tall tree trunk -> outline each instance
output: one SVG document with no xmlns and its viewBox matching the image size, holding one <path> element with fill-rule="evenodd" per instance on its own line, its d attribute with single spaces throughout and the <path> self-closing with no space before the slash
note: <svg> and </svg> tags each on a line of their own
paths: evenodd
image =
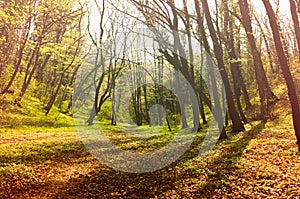
<svg viewBox="0 0 300 199">
<path fill-rule="evenodd" d="M 201 40 L 203 41 L 204 48 L 210 57 L 210 55 L 211 55 L 210 51 L 211 52 L 206 34 L 204 27 L 204 23 L 203 22 L 204 20 L 200 10 L 199 0 L 194 0 L 196 13 L 197 15 L 197 24 L 200 31 Z M 213 96 L 215 104 L 215 108 L 218 112 L 218 110 L 222 110 L 218 91 L 216 82 L 214 69 L 212 68 L 213 64 L 208 64 L 208 73 L 211 80 L 211 85 L 213 92 Z M 223 116 L 218 114 L 213 116 L 215 117 L 218 123 L 218 127 L 220 132 L 219 140 L 226 139 L 228 138 L 225 130 Z M 210 108 L 211 109 L 213 114 L 214 114 L 213 108 L 212 107 L 211 102 L 206 102 L 206 103 Z M 211 61 L 209 57 L 205 56 L 206 57 L 206 61 L 209 62 Z M 203 81 L 202 74 L 200 74 L 200 81 Z M 203 94 L 203 100 L 205 100 L 205 96 Z M 201 95 L 201 91 L 199 91 L 199 95 Z"/>
<path fill-rule="evenodd" d="M 60 77 L 60 79 L 56 89 L 54 93 L 51 97 L 45 109 L 46 111 L 46 115 L 48 115 L 50 111 L 51 110 L 54 103 L 56 99 L 62 85 L 63 75 L 64 77 L 63 73 Z"/>
<path fill-rule="evenodd" d="M 275 71 L 273 62 L 272 55 L 270 48 L 270 47 L 265 31 L 262 26 L 260 21 L 255 14 L 255 19 L 260 30 L 263 37 L 264 43 L 265 43 L 268 56 L 268 58 L 271 70 L 272 70 L 272 74 L 273 73 L 277 72 Z"/>
<path fill-rule="evenodd" d="M 295 1 L 293 0 L 289 0 L 290 2 L 290 8 L 293 21 L 294 25 L 295 32 L 297 43 L 298 49 L 298 53 L 299 59 L 300 61 L 300 27 L 298 15 L 297 11 L 297 7 Z"/>
<path fill-rule="evenodd" d="M 14 64 L 14 71 L 11 77 L 9 82 L 3 90 L 2 92 L 1 90 L 1 94 L 8 92 L 8 91 L 12 85 L 16 77 L 21 65 L 22 59 L 23 61 L 23 56 L 24 50 L 26 46 L 29 36 L 30 31 L 29 31 L 31 27 L 31 20 L 30 18 L 26 29 L 26 30 L 22 36 L 23 42 L 21 44 L 19 51 L 17 53 L 17 58 Z"/>
<path fill-rule="evenodd" d="M 298 99 L 295 86 L 292 75 L 290 71 L 290 70 L 287 58 L 284 52 L 284 50 L 280 35 L 279 26 L 278 27 L 276 16 L 272 7 L 269 1 L 270 0 L 262 0 L 264 4 L 269 18 L 270 24 L 272 31 L 277 53 L 279 60 L 288 89 L 288 94 L 290 102 L 292 109 L 293 121 L 295 133 L 297 140 L 298 149 L 300 152 L 300 111 Z"/>
<path fill-rule="evenodd" d="M 103 72 L 102 74 L 99 81 L 98 82 L 97 87 L 96 85 L 94 100 L 93 107 L 90 113 L 90 115 L 87 121 L 89 126 L 93 125 L 93 122 L 98 113 L 99 108 L 98 106 L 100 93 L 100 89 L 103 82 L 104 76 Z"/>
<path fill-rule="evenodd" d="M 267 111 L 268 101 L 272 101 L 276 98 L 269 85 L 264 68 L 263 69 L 263 64 L 260 53 L 257 47 L 251 22 L 249 7 L 248 0 L 239 0 L 238 2 L 242 17 L 242 22 L 247 34 L 248 41 L 251 49 L 252 54 L 255 67 L 255 72 L 261 104 L 261 119 L 265 120 L 268 113 Z"/>
<path fill-rule="evenodd" d="M 149 113 L 148 109 L 149 109 L 148 103 L 147 90 L 147 85 L 145 85 L 147 84 L 143 85 L 144 102 L 145 108 L 145 119 L 148 124 L 150 123 Z M 145 80 L 146 82 L 146 77 Z"/>
<path fill-rule="evenodd" d="M 193 89 L 195 89 L 195 82 L 194 65 L 194 52 L 192 44 L 192 40 L 191 33 L 192 35 L 191 27 L 190 16 L 188 12 L 187 4 L 187 0 L 183 0 L 185 17 L 186 21 L 186 27 L 188 39 L 188 43 L 189 61 L 190 65 L 189 72 L 191 79 L 190 83 Z M 194 131 L 200 131 L 201 126 L 200 125 L 200 119 L 199 114 L 196 110 L 198 109 L 195 107 L 193 107 L 194 123 Z M 198 104 L 199 106 L 199 103 Z"/>
<path fill-rule="evenodd" d="M 178 57 L 178 61 L 180 61 L 180 66 L 178 67 L 183 75 L 187 78 L 188 81 L 192 87 L 194 86 L 192 76 L 189 72 L 188 62 L 187 57 L 182 46 L 179 33 L 179 28 L 178 30 L 179 24 L 178 15 L 177 10 L 175 6 L 174 0 L 170 0 L 170 4 L 172 11 L 173 16 L 174 14 L 173 21 L 172 30 L 174 41 L 174 51 L 173 55 L 177 57 Z M 182 127 L 183 129 L 188 127 L 188 125 L 186 119 L 186 114 L 183 108 L 181 112 L 182 123 Z M 199 115 L 194 112 L 197 109 L 193 108 L 193 115 L 194 125 L 199 123 Z M 198 127 L 194 126 L 194 129 L 198 129 Z"/>
<path fill-rule="evenodd" d="M 243 97 L 244 95 L 244 101 L 246 106 L 246 110 L 247 109 L 251 107 L 250 99 L 245 82 L 245 81 L 242 74 L 241 67 L 242 64 L 239 60 L 240 67 L 237 68 L 237 75 L 239 78 L 240 86 L 242 91 Z M 240 60 L 241 58 L 241 48 L 240 33 L 240 29 L 239 32 L 239 37 L 237 41 L 237 56 Z"/>
<path fill-rule="evenodd" d="M 199 82 L 200 86 L 199 85 L 200 89 L 200 90 L 204 90 L 204 88 L 203 84 L 204 84 L 202 76 L 203 72 L 204 60 L 204 55 L 203 48 L 201 45 L 201 55 L 200 72 L 200 84 Z M 207 123 L 204 107 L 203 98 L 200 93 L 198 96 L 199 96 L 199 100 L 200 112 L 203 124 L 207 124 Z"/>
<path fill-rule="evenodd" d="M 213 42 L 215 55 L 217 60 L 217 62 L 219 69 L 224 85 L 226 94 L 228 110 L 232 121 L 233 127 L 232 131 L 235 133 L 240 132 L 245 130 L 244 126 L 240 118 L 235 106 L 231 89 L 229 80 L 228 75 L 226 71 L 224 62 L 223 57 L 223 52 L 221 44 L 219 42 L 212 20 L 208 5 L 207 0 L 202 0 L 202 3 L 209 31 Z"/>
<path fill-rule="evenodd" d="M 244 123 L 247 123 L 247 120 L 242 108 L 240 97 L 241 95 L 241 84 L 240 80 L 243 78 L 238 76 L 241 75 L 237 72 L 240 71 L 240 60 L 239 62 L 235 50 L 236 52 L 235 47 L 234 41 L 235 43 L 234 33 L 233 20 L 231 16 L 229 15 L 228 0 L 223 0 L 223 5 L 225 6 L 225 10 L 224 23 L 227 28 L 225 28 L 225 32 L 227 39 L 226 43 L 227 43 L 228 52 L 230 59 L 230 67 L 233 80 L 234 92 L 238 110 L 242 119 Z"/>
<path fill-rule="evenodd" d="M 42 83 L 44 78 L 44 72 L 45 68 L 49 61 L 51 57 L 51 55 L 46 55 L 46 56 L 44 60 L 42 65 L 40 65 L 42 66 L 38 68 L 37 75 L 37 81 L 40 83 Z"/>
<path fill-rule="evenodd" d="M 29 70 L 32 60 L 29 62 L 27 70 L 25 76 L 21 91 L 20 95 L 19 96 L 19 100 L 21 100 L 25 94 L 25 93 L 27 90 L 30 84 L 34 74 L 36 70 L 39 66 L 38 60 L 39 58 L 40 50 L 40 46 L 38 45 L 35 54 L 34 51 L 32 56 L 35 56 L 35 58 L 32 69 L 31 70 L 30 72 Z"/>
</svg>

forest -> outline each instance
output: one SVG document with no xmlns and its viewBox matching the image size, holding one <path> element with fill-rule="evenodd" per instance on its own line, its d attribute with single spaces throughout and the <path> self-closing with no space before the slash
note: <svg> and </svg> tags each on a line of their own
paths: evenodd
<svg viewBox="0 0 300 199">
<path fill-rule="evenodd" d="M 89 0 L 1 0 L 0 8 L 0 198 L 300 198 L 300 108 L 299 104 L 300 70 L 300 0 Z"/>
</svg>

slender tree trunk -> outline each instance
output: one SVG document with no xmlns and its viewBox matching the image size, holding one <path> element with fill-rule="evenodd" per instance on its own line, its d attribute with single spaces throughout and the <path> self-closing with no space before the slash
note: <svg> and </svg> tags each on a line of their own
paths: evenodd
<svg viewBox="0 0 300 199">
<path fill-rule="evenodd" d="M 43 64 L 39 68 L 37 72 L 37 81 L 41 83 L 43 82 L 44 76 L 44 70 L 51 57 L 51 55 L 46 55 L 45 60 L 44 58 Z"/>
<path fill-rule="evenodd" d="M 272 53 L 271 52 L 269 43 L 265 32 L 262 26 L 260 21 L 255 14 L 255 19 L 259 27 L 265 43 L 268 56 L 270 67 L 272 71 L 272 73 L 275 73 L 276 72 L 274 66 L 272 57 Z"/>
<path fill-rule="evenodd" d="M 218 65 L 219 69 L 224 85 L 226 93 L 227 103 L 231 120 L 232 120 L 233 126 L 233 127 L 232 131 L 235 133 L 240 132 L 245 130 L 244 126 L 239 116 L 234 103 L 232 92 L 231 90 L 227 72 L 226 71 L 224 62 L 223 57 L 223 52 L 221 44 L 219 42 L 215 29 L 213 25 L 211 16 L 208 5 L 207 0 L 202 0 L 202 3 L 207 22 L 208 28 L 210 32 L 214 47 L 214 50 Z"/>
<path fill-rule="evenodd" d="M 210 52 L 211 52 L 204 27 L 204 23 L 203 22 L 204 20 L 200 10 L 199 0 L 194 0 L 196 13 L 197 15 L 197 24 L 200 31 L 201 40 L 203 41 L 204 48 L 208 54 L 208 56 L 211 56 Z M 221 104 L 219 96 L 215 77 L 215 73 L 212 67 L 211 61 L 210 57 L 209 57 L 205 56 L 208 64 L 208 74 L 211 80 L 211 85 L 213 92 L 213 96 L 215 104 L 215 110 L 217 110 L 217 112 L 222 110 L 221 108 Z M 220 114 L 215 114 L 214 117 L 215 117 L 217 122 L 218 122 L 218 126 L 220 133 L 219 140 L 226 139 L 228 138 L 224 127 L 224 121 L 222 115 Z M 214 113 L 213 108 L 211 103 L 207 99 L 205 103 L 209 106 L 212 111 L 213 115 Z M 200 81 L 204 81 L 201 77 L 202 74 L 200 74 Z M 205 100 L 205 96 L 203 94 L 203 100 Z M 200 96 L 202 94 L 200 90 L 199 92 Z"/>
<path fill-rule="evenodd" d="M 179 28 L 178 30 L 179 24 L 178 15 L 177 10 L 175 6 L 174 0 L 170 0 L 170 4 L 172 11 L 173 16 L 174 14 L 173 21 L 172 29 L 174 41 L 174 56 L 176 56 L 180 62 L 180 67 L 178 64 L 178 69 L 180 69 L 181 73 L 186 77 L 189 83 L 193 86 L 192 81 L 191 74 L 189 73 L 188 60 L 186 59 L 187 57 L 182 46 L 179 33 Z M 187 128 L 188 126 L 186 118 L 186 114 L 184 110 L 185 109 L 181 109 L 182 129 Z M 199 115 L 195 114 L 193 115 L 194 123 L 194 124 L 199 122 Z M 196 127 L 193 128 L 198 128 L 198 126 Z M 194 109 L 193 107 L 193 111 L 195 111 Z"/>
<path fill-rule="evenodd" d="M 239 65 L 241 66 L 237 68 L 237 73 L 240 80 L 240 84 L 243 96 L 244 96 L 244 100 L 246 105 L 246 109 L 249 109 L 251 106 L 250 98 L 248 92 L 245 82 L 245 81 L 242 74 L 241 67 L 242 64 L 239 60 Z M 241 45 L 240 40 L 238 40 L 237 53 L 238 58 L 241 59 Z"/>
<path fill-rule="evenodd" d="M 185 0 L 183 0 L 185 17 L 186 21 L 186 27 L 188 39 L 188 43 L 189 61 L 190 65 L 189 69 L 189 73 L 191 77 L 190 83 L 193 89 L 195 89 L 195 83 L 194 64 L 194 52 L 192 44 L 191 29 L 190 14 L 189 16 L 187 5 L 187 1 Z M 199 114 L 196 107 L 193 107 L 194 125 L 194 131 L 200 131 L 201 126 L 200 123 L 200 119 Z M 198 104 L 199 106 L 199 103 Z"/>
<path fill-rule="evenodd" d="M 6 87 L 5 87 L 1 93 L 2 94 L 6 93 L 9 90 L 13 83 L 16 77 L 21 65 L 21 63 L 23 59 L 23 52 L 26 46 L 28 39 L 30 30 L 29 32 L 29 30 L 31 26 L 31 20 L 30 18 L 26 31 L 24 32 L 24 36 L 21 38 L 24 40 L 21 44 L 19 51 L 17 53 L 17 58 L 14 64 L 14 71 L 10 80 Z"/>
<path fill-rule="evenodd" d="M 225 10 L 224 23 L 227 28 L 228 29 L 225 29 L 227 39 L 226 43 L 227 43 L 228 52 L 230 59 L 230 67 L 233 80 L 234 92 L 238 110 L 242 119 L 244 123 L 247 123 L 247 120 L 242 108 L 241 103 L 240 97 L 241 95 L 241 83 L 240 81 L 242 77 L 239 77 L 240 74 L 237 72 L 240 71 L 240 61 L 238 61 L 238 58 L 235 51 L 235 46 L 233 21 L 232 17 L 229 14 L 228 9 L 229 11 L 228 4 L 228 0 L 223 0 L 223 5 L 225 6 Z"/>
<path fill-rule="evenodd" d="M 114 126 L 117 124 L 116 117 L 116 106 L 115 108 L 116 100 L 115 86 L 115 82 L 113 79 L 112 86 L 112 90 L 111 105 L 112 114 L 111 121 L 111 125 L 115 125 Z"/>
<path fill-rule="evenodd" d="M 146 83 L 143 87 L 144 100 L 145 110 L 146 114 L 145 112 L 145 119 L 149 125 L 150 122 L 149 113 L 148 108 L 149 110 L 148 102 L 147 91 L 147 87 Z"/>
<path fill-rule="evenodd" d="M 207 124 L 207 123 L 204 107 L 203 98 L 201 94 L 198 94 L 199 98 L 199 100 L 200 112 L 203 124 Z M 204 54 L 202 46 L 201 47 L 201 55 L 200 76 L 200 90 L 204 90 L 204 88 L 203 84 L 204 84 L 202 76 L 203 72 L 204 60 Z"/>
<path fill-rule="evenodd" d="M 116 118 L 115 105 L 116 104 L 112 103 L 112 107 L 110 108 L 112 108 L 112 112 L 111 125 L 114 126 L 116 125 Z"/>
<path fill-rule="evenodd" d="M 298 149 L 300 152 L 300 111 L 298 99 L 295 86 L 292 75 L 290 71 L 290 70 L 287 58 L 284 52 L 284 50 L 280 35 L 279 27 L 278 26 L 276 16 L 272 7 L 269 1 L 270 0 L 262 0 L 264 4 L 269 18 L 270 24 L 272 31 L 277 53 L 279 60 L 288 89 L 288 94 L 292 109 L 293 119 L 293 121 L 295 133 L 297 140 Z"/>
<path fill-rule="evenodd" d="M 45 109 L 46 111 L 46 115 L 48 115 L 54 103 L 59 92 L 62 85 L 63 75 L 64 77 L 63 73 L 60 77 L 60 79 L 57 87 L 54 93 L 51 97 Z"/>
<path fill-rule="evenodd" d="M 98 106 L 100 91 L 101 86 L 104 78 L 104 74 L 103 73 L 97 85 L 95 92 L 94 102 L 93 107 L 90 113 L 89 119 L 87 121 L 89 126 L 93 125 L 93 122 L 95 118 L 98 113 L 97 109 L 98 110 L 99 109 Z"/>
<path fill-rule="evenodd" d="M 20 100 L 21 100 L 25 94 L 25 93 L 27 90 L 30 84 L 34 74 L 36 70 L 39 65 L 38 61 L 40 52 L 39 48 L 39 46 L 35 55 L 35 59 L 32 70 L 29 72 L 28 70 L 25 76 L 23 85 L 21 91 L 20 96 L 19 94 Z"/>
<path fill-rule="evenodd" d="M 257 80 L 258 89 L 260 97 L 261 107 L 261 119 L 265 120 L 267 115 L 268 115 L 267 109 L 268 101 L 272 101 L 276 98 L 269 85 L 264 68 L 263 67 L 263 62 L 262 62 L 260 53 L 257 47 L 256 42 L 254 37 L 254 33 L 252 27 L 249 8 L 248 0 L 239 0 L 238 2 L 240 9 L 242 17 L 242 22 L 247 34 L 248 41 L 250 46 L 254 62 L 255 68 L 256 82 Z"/>
<path fill-rule="evenodd" d="M 298 15 L 297 11 L 297 7 L 295 1 L 293 0 L 289 0 L 290 4 L 290 8 L 293 21 L 294 25 L 295 32 L 297 43 L 298 49 L 298 53 L 299 59 L 300 61 L 300 27 Z"/>
<path fill-rule="evenodd" d="M 89 126 L 93 125 L 95 117 L 97 116 L 97 105 L 94 103 L 93 107 L 90 113 L 90 115 L 87 121 L 88 125 Z"/>
</svg>

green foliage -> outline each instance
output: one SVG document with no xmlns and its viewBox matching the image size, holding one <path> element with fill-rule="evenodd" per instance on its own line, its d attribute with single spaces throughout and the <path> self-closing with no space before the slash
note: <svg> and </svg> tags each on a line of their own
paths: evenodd
<svg viewBox="0 0 300 199">
<path fill-rule="evenodd" d="M 169 166 L 153 173 L 141 174 L 129 174 L 109 169 L 92 157 L 84 147 L 76 133 L 76 127 L 89 131 L 101 129 L 110 140 L 121 149 L 136 153 L 145 153 L 159 149 L 170 143 L 180 128 L 181 119 L 180 108 L 176 96 L 164 87 L 151 84 L 133 93 L 130 106 L 130 116 L 139 126 L 140 133 L 151 134 L 153 130 L 158 132 L 149 138 L 137 138 L 126 134 L 120 127 L 111 125 L 112 111 L 111 97 L 102 105 L 93 126 L 87 126 L 86 118 L 82 118 L 81 125 L 75 127 L 72 115 L 71 99 L 76 86 L 81 87 L 80 97 L 90 94 L 91 98 L 81 102 L 84 117 L 88 117 L 93 107 L 84 107 L 89 103 L 93 104 L 95 91 L 87 92 L 89 86 L 94 86 L 95 80 L 102 75 L 99 60 L 95 60 L 94 53 L 101 49 L 105 58 L 104 69 L 104 80 L 99 91 L 101 96 L 107 88 L 111 93 L 115 83 L 108 74 L 112 74 L 121 67 L 123 74 L 148 63 L 155 65 L 154 70 L 130 82 L 133 86 L 148 81 L 147 77 L 167 79 L 172 83 L 176 81 L 175 75 L 160 66 L 167 66 L 177 69 L 187 69 L 180 71 L 195 84 L 195 90 L 199 97 L 201 92 L 211 101 L 214 96 L 209 96 L 208 89 L 212 81 L 206 67 L 201 75 L 197 66 L 209 64 L 207 54 L 202 61 L 198 55 L 194 57 L 193 69 L 191 60 L 187 61 L 187 68 L 183 68 L 177 59 L 173 64 L 167 62 L 166 56 L 161 60 L 141 61 L 147 50 L 131 49 L 110 68 L 108 62 L 117 58 L 110 54 L 114 50 L 114 32 L 123 31 L 127 22 L 115 18 L 119 13 L 111 9 L 105 26 L 100 42 L 96 39 L 96 48 L 88 52 L 90 48 L 87 36 L 85 20 L 85 8 L 75 0 L 29 0 L 14 0 L 0 2 L 0 93 L 0 112 L 0 195 L 9 198 L 35 197 L 72 198 L 209 198 L 261 198 L 265 197 L 284 198 L 299 198 L 299 172 L 300 164 L 294 139 L 292 124 L 292 117 L 288 109 L 287 91 L 280 73 L 273 40 L 266 38 L 271 47 L 270 58 L 264 50 L 266 41 L 256 41 L 261 50 L 260 55 L 266 73 L 274 92 L 281 99 L 268 106 L 268 116 L 264 122 L 256 121 L 260 115 L 260 100 L 258 95 L 254 64 L 245 32 L 241 30 L 242 24 L 228 13 L 235 23 L 233 33 L 238 58 L 230 60 L 227 50 L 227 24 L 217 24 L 225 21 L 225 5 L 221 7 L 215 20 L 224 59 L 228 72 L 231 64 L 241 63 L 241 72 L 251 99 L 252 107 L 245 111 L 250 123 L 245 124 L 246 131 L 235 135 L 229 134 L 229 139 L 220 142 L 204 157 L 197 157 L 209 124 L 201 124 L 201 130 L 186 153 Z M 187 13 L 183 10 L 178 13 L 179 31 L 188 32 L 181 25 L 188 25 L 199 41 L 205 37 L 210 41 L 209 34 L 200 35 L 196 13 Z M 166 118 L 162 118 L 162 126 L 149 126 L 150 121 L 147 115 L 150 107 L 159 103 L 165 108 L 172 131 L 167 128 Z M 173 19 L 161 19 L 157 16 L 164 17 L 163 8 L 171 8 L 171 1 L 157 1 L 159 9 L 152 13 L 142 13 L 148 16 L 158 27 Z M 292 41 L 286 43 L 286 53 L 290 55 L 293 76 L 299 82 L 299 62 L 296 58 L 297 47 Z M 230 10 L 240 16 L 234 1 L 229 1 Z M 212 116 L 206 102 L 203 109 L 209 122 Z M 73 85 L 76 77 L 89 79 L 81 85 Z M 285 33 L 288 29 L 282 31 L 282 37 L 293 38 L 293 34 Z M 228 89 L 234 88 L 233 74 L 228 76 L 231 80 Z M 94 71 L 85 76 L 77 76 L 81 71 Z M 186 112 L 187 120 L 192 121 L 193 113 Z M 151 10 L 151 6 L 141 6 L 139 10 Z M 191 16 L 190 24 L 186 24 L 185 15 Z M 188 43 L 181 37 L 182 45 L 186 48 Z M 216 61 L 216 56 L 211 52 L 212 60 Z M 207 84 L 201 80 L 209 76 Z M 274 71 L 268 66 L 273 61 Z M 184 49 L 182 53 L 188 54 L 190 50 Z M 257 30 L 253 36 L 262 35 Z M 151 58 L 159 57 L 154 53 Z M 247 107 L 243 104 L 243 111 Z M 225 129 L 230 131 L 230 126 Z M 216 74 L 221 71 L 215 70 Z"/>
<path fill-rule="evenodd" d="M 44 105 L 39 100 L 35 98 L 30 97 L 26 98 L 22 101 L 22 106 L 16 106 L 13 104 L 9 104 L 0 110 L 2 113 L 0 117 L 1 131 L 5 131 L 11 128 L 18 129 L 23 132 L 26 131 L 40 131 L 43 129 L 56 128 L 65 130 L 70 128 L 69 132 L 74 125 L 73 118 L 59 112 L 58 108 L 55 107 L 53 111 L 49 115 L 45 116 Z"/>
<path fill-rule="evenodd" d="M 111 103 L 110 101 L 107 101 L 102 105 L 101 110 L 98 115 L 97 117 L 98 121 L 103 122 L 109 121 L 110 120 L 112 116 L 112 112 Z"/>
</svg>

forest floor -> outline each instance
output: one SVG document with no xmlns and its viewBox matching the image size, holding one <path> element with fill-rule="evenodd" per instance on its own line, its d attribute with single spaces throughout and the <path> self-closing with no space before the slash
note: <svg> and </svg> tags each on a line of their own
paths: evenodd
<svg viewBox="0 0 300 199">
<path fill-rule="evenodd" d="M 296 198 L 300 196 L 300 159 L 298 154 L 292 129 L 290 123 L 282 123 L 283 118 L 271 122 L 250 124 L 248 131 L 235 135 L 230 136 L 230 139 L 220 143 L 204 158 L 184 158 L 165 168 L 155 172 L 143 174 L 132 174 L 113 170 L 105 166 L 88 153 L 74 132 L 50 132 L 22 133 L 22 136 L 11 131 L 1 132 L 2 137 L 0 144 L 0 157 L 1 161 L 0 174 L 0 198 L 205 198 L 239 198 L 258 198 L 262 197 L 283 198 Z M 285 121 L 290 121 L 289 115 Z"/>
<path fill-rule="evenodd" d="M 300 198 L 300 158 L 298 153 L 287 100 L 281 98 L 272 108 L 272 118 L 266 122 L 254 121 L 246 125 L 247 131 L 234 135 L 230 135 L 229 139 L 218 143 L 206 156 L 201 158 L 197 156 L 198 143 L 193 143 L 191 148 L 178 160 L 169 166 L 155 172 L 140 174 L 126 173 L 112 169 L 102 164 L 86 150 L 75 130 L 69 122 L 70 118 L 59 115 L 53 115 L 51 119 L 38 116 L 39 122 L 32 115 L 37 115 L 34 109 L 27 109 L 19 115 L 13 114 L 0 118 L 3 126 L 0 130 L 0 198 Z"/>
</svg>

